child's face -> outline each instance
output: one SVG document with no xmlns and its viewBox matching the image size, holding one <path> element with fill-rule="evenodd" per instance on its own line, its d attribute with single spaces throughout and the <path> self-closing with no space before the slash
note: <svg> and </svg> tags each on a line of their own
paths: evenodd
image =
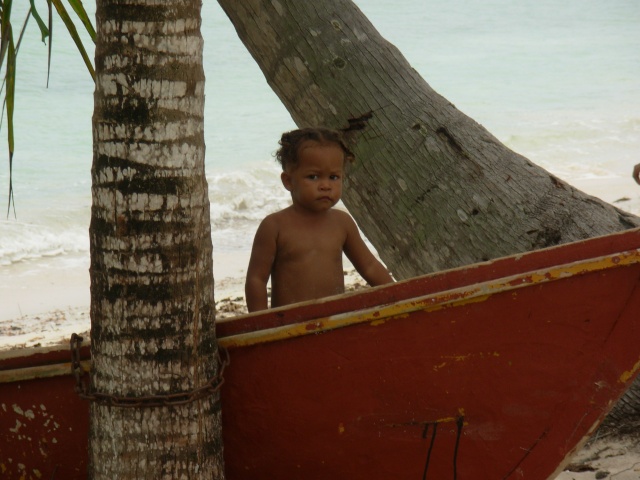
<svg viewBox="0 0 640 480">
<path fill-rule="evenodd" d="M 312 212 L 321 212 L 331 209 L 341 198 L 344 170 L 344 153 L 341 147 L 333 143 L 325 144 L 320 144 L 314 141 L 308 141 L 301 145 L 298 154 L 298 163 L 290 169 L 282 173 L 281 178 L 286 189 L 290 191 L 294 205 Z"/>
</svg>

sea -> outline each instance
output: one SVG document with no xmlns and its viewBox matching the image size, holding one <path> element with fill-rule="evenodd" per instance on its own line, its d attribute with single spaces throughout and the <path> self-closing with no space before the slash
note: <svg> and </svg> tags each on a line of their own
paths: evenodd
<svg viewBox="0 0 640 480">
<path fill-rule="evenodd" d="M 631 168 L 640 160 L 640 0 L 451 0 L 356 0 L 358 6 L 385 38 L 396 46 L 431 86 L 511 148 L 570 183 L 591 180 L 605 183 L 613 179 L 632 188 Z M 9 161 L 6 143 L 6 117 L 0 126 L 0 289 L 0 304 L 6 301 L 17 276 L 27 273 L 33 276 L 55 264 L 61 275 L 88 268 L 92 139 L 93 83 L 61 22 L 54 22 L 50 75 L 47 79 L 47 45 L 42 42 L 34 21 L 29 23 L 18 54 L 14 153 L 12 169 L 14 204 L 9 205 Z M 206 78 L 205 138 L 206 144 L 206 171 L 210 192 L 214 258 L 232 254 L 248 257 L 256 226 L 265 215 L 286 206 L 290 198 L 279 182 L 279 172 L 273 156 L 281 133 L 296 126 L 237 36 L 234 29 L 217 2 L 206 0 L 203 6 L 204 63 Z M 14 2 L 14 23 L 24 17 L 29 1 Z M 91 16 L 96 5 L 84 2 Z M 44 12 L 44 0 L 35 4 Z"/>
</svg>

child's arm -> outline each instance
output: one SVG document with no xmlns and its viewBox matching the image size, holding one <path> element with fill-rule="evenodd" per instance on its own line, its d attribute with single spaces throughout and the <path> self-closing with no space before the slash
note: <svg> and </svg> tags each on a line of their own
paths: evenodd
<svg viewBox="0 0 640 480">
<path fill-rule="evenodd" d="M 366 245 L 363 240 L 354 221 L 349 215 L 345 213 L 344 218 L 345 226 L 347 230 L 347 236 L 344 247 L 344 252 L 361 276 L 366 280 L 369 285 L 374 286 L 390 283 L 394 281 L 390 274 L 384 266 L 373 254 Z"/>
<path fill-rule="evenodd" d="M 245 295 L 248 311 L 251 312 L 268 309 L 267 284 L 275 258 L 277 232 L 275 224 L 271 218 L 267 217 L 262 222 L 258 228 L 255 235 L 249 264 L 247 271 L 245 287 Z"/>
</svg>

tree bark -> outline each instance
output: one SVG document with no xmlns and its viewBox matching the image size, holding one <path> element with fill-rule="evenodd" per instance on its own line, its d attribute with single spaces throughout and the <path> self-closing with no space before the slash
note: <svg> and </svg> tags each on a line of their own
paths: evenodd
<svg viewBox="0 0 640 480">
<path fill-rule="evenodd" d="M 511 150 L 431 88 L 392 44 L 384 39 L 351 0 L 327 0 L 308 2 L 289 0 L 218 0 L 234 25 L 239 36 L 264 73 L 267 81 L 299 126 L 320 125 L 349 130 L 348 137 L 357 159 L 348 173 L 343 201 L 396 278 L 401 279 L 640 226 L 640 219 L 580 191 Z M 640 384 L 636 380 L 631 391 L 640 392 Z M 635 402 L 635 415 L 640 417 L 640 406 Z"/>
<path fill-rule="evenodd" d="M 356 127 L 349 136 L 357 159 L 349 172 L 343 201 L 396 278 L 404 278 L 617 231 L 640 225 L 640 220 L 574 188 L 500 143 L 494 136 L 429 87 L 395 47 L 384 40 L 358 8 L 349 0 L 326 0 L 319 2 L 248 0 L 241 2 L 218 0 L 270 84 L 299 126 L 322 125 L 338 128 Z"/>
<path fill-rule="evenodd" d="M 90 230 L 91 262 L 91 283 L 92 393 L 107 400 L 91 402 L 90 479 L 223 479 L 220 401 L 219 394 L 195 395 L 196 389 L 214 384 L 218 373 L 209 204 L 204 167 L 205 146 L 203 133 L 204 93 L 200 0 L 157 2 L 145 0 L 99 0 L 97 4 L 96 85 L 93 123 L 92 212 Z M 109 402 L 141 402 L 137 407 L 110 406 Z"/>
</svg>

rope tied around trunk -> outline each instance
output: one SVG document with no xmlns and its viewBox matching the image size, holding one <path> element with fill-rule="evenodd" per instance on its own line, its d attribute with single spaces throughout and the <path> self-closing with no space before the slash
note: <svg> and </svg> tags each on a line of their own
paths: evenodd
<svg viewBox="0 0 640 480">
<path fill-rule="evenodd" d="M 121 396 L 92 391 L 88 378 L 80 360 L 80 350 L 83 338 L 73 332 L 70 341 L 70 347 L 72 360 L 71 365 L 71 371 L 75 378 L 76 383 L 74 388 L 79 397 L 87 400 L 117 407 L 130 408 L 167 407 L 185 405 L 207 396 L 212 395 L 219 391 L 224 382 L 224 370 L 230 363 L 230 358 L 227 350 L 219 346 L 216 353 L 216 359 L 218 363 L 218 374 L 199 387 L 183 392 L 155 395 L 148 395 L 135 397 L 129 396 Z M 224 353 L 224 360 L 220 354 L 221 349 Z"/>
</svg>

